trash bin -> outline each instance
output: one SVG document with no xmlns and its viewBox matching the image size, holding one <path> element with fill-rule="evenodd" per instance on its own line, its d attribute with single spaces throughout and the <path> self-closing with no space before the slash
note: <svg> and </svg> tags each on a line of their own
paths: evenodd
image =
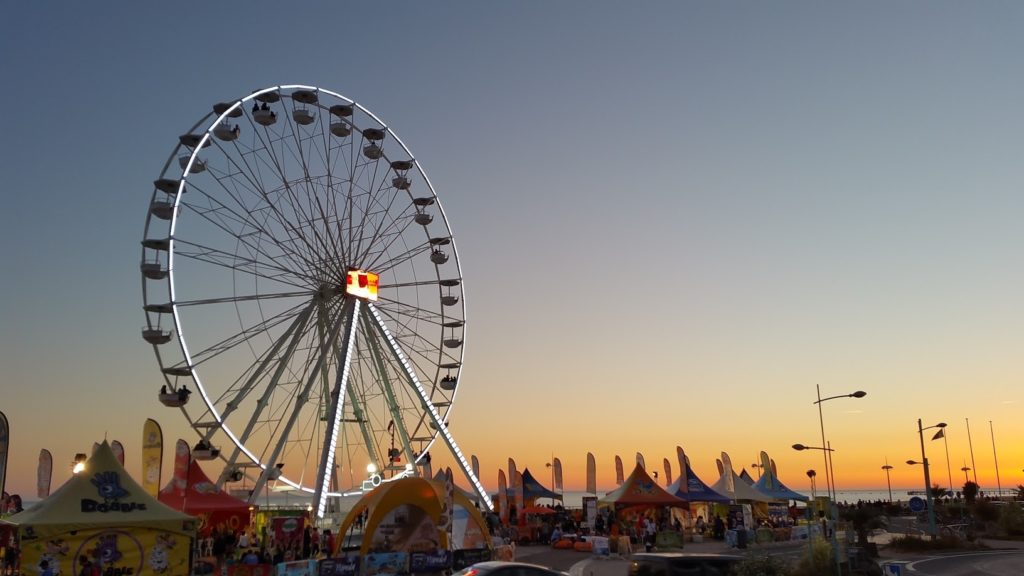
<svg viewBox="0 0 1024 576">
<path fill-rule="evenodd" d="M 737 548 L 742 549 L 746 549 L 747 547 L 748 533 L 746 529 L 737 529 Z"/>
</svg>

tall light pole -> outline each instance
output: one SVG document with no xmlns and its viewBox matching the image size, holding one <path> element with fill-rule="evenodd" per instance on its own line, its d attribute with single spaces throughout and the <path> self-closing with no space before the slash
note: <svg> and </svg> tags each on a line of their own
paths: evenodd
<svg viewBox="0 0 1024 576">
<path fill-rule="evenodd" d="M 841 568 L 838 556 L 838 541 L 836 535 L 836 524 L 833 520 L 833 525 L 831 541 L 833 554 L 835 557 L 835 568 L 837 576 L 841 575 Z M 832 451 L 831 446 L 823 447 L 817 447 L 804 445 L 799 443 L 791 446 L 796 451 L 813 450 L 822 450 L 827 454 Z M 812 483 L 812 499 L 817 499 L 814 490 L 814 478 L 816 474 L 814 470 L 808 470 L 807 474 Z M 826 538 L 830 536 L 825 532 L 822 536 Z M 825 479 L 828 481 L 827 474 Z"/>
<path fill-rule="evenodd" d="M 991 419 L 989 422 L 990 426 L 990 432 L 992 440 L 993 453 L 996 472 L 997 486 L 997 497 L 1001 499 L 1001 482 L 999 472 L 999 468 L 994 437 L 994 432 L 993 427 Z"/>
<path fill-rule="evenodd" d="M 889 497 L 889 503 L 892 504 L 891 482 L 890 479 L 890 471 L 894 468 L 890 464 L 889 466 L 886 457 L 886 464 L 881 467 L 885 472 L 887 478 L 887 482 Z"/>
<path fill-rule="evenodd" d="M 822 398 L 820 394 L 820 385 L 816 385 L 817 399 L 814 403 L 818 406 L 819 412 L 819 423 L 821 432 L 822 446 L 827 446 L 830 444 L 826 441 L 823 419 L 822 403 L 831 400 L 841 398 L 863 398 L 868 394 L 863 391 L 858 391 L 851 393 Z M 830 498 L 835 501 L 834 471 L 832 471 L 830 450 L 825 450 L 824 457 L 824 463 L 826 467 L 826 479 L 828 484 Z"/>
<path fill-rule="evenodd" d="M 758 479 L 759 481 L 761 477 L 761 473 L 762 465 L 761 465 L 757 463 L 753 463 L 752 462 L 751 467 L 757 470 L 758 474 Z"/>
<path fill-rule="evenodd" d="M 813 403 L 818 406 L 822 445 L 824 452 L 824 460 L 826 467 L 826 477 L 830 485 L 830 507 L 833 519 L 832 541 L 833 555 L 835 559 L 835 568 L 837 576 L 841 572 L 836 526 L 838 528 L 838 510 L 836 506 L 836 490 L 834 478 L 834 471 L 832 464 L 830 444 L 826 440 L 823 419 L 822 402 L 840 398 L 863 398 L 867 393 L 862 391 L 822 398 L 820 394 L 820 385 L 816 384 L 817 400 Z"/>
<path fill-rule="evenodd" d="M 978 484 L 977 475 L 977 469 L 974 456 L 973 449 L 973 443 L 972 443 L 969 425 L 969 419 L 965 417 L 965 420 L 968 436 L 970 453 L 972 461 L 971 467 L 973 476 L 973 480 L 976 485 Z"/>
<path fill-rule="evenodd" d="M 936 523 L 928 460 L 925 451 L 925 447 L 923 439 L 923 431 L 929 429 L 946 427 L 946 423 L 942 422 L 932 426 L 927 427 L 923 427 L 921 419 L 918 419 L 919 435 L 922 459 L 923 468 L 929 519 L 929 532 L 933 539 L 936 535 Z M 919 463 L 908 459 L 907 464 L 914 465 Z"/>
<path fill-rule="evenodd" d="M 967 472 L 973 469 L 967 466 L 965 462 L 964 465 L 960 470 L 964 472 L 965 476 L 965 485 L 970 481 Z"/>
<path fill-rule="evenodd" d="M 932 439 L 932 440 L 936 440 L 940 438 L 944 440 L 946 456 L 947 468 L 947 472 L 950 492 L 953 490 L 951 475 L 951 471 L 949 459 L 948 448 L 948 440 L 946 436 L 943 428 L 936 432 Z"/>
</svg>

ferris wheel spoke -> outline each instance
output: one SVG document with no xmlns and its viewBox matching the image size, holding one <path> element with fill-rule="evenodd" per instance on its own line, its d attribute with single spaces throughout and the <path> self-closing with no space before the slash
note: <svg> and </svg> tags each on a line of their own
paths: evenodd
<svg viewBox="0 0 1024 576">
<path fill-rule="evenodd" d="M 257 409 L 253 415 L 253 421 L 259 418 L 262 408 L 283 372 L 286 364 L 290 358 L 299 342 L 304 328 L 314 307 L 314 303 L 310 302 L 295 317 L 290 325 L 254 365 L 254 369 L 247 371 L 249 375 L 239 389 L 233 390 L 229 388 L 215 403 L 219 405 L 223 401 L 225 408 L 220 415 L 220 420 L 226 420 L 255 389 L 260 379 L 265 375 L 272 364 L 276 361 L 277 366 L 261 399 L 257 404 Z M 283 356 L 277 357 L 286 341 L 290 344 Z M 252 420 L 243 433 L 243 441 L 247 437 L 252 425 Z M 237 449 L 231 460 L 237 459 Z M 226 397 L 232 392 L 230 400 Z"/>
<path fill-rule="evenodd" d="M 433 287 L 440 286 L 443 280 L 433 279 L 428 280 L 408 282 L 392 283 L 379 283 L 379 291 L 392 290 L 396 290 L 400 288 L 423 287 Z M 394 301 L 395 305 L 401 305 L 401 302 Z"/>
<path fill-rule="evenodd" d="M 360 131 L 361 136 L 359 145 L 353 151 L 356 156 L 356 160 L 353 166 L 354 170 L 350 181 L 350 198 L 354 197 L 351 190 L 357 187 L 362 193 L 358 195 L 366 198 L 367 205 L 363 207 L 361 218 L 357 226 L 353 220 L 352 229 L 365 230 L 367 226 L 367 218 L 373 211 L 371 207 L 374 177 L 377 167 L 378 161 L 359 161 L 358 150 L 362 150 L 366 141 L 365 131 Z M 350 236 L 349 242 L 353 247 L 352 254 L 357 255 L 363 252 L 364 236 L 361 234 L 357 236 Z M 358 187 L 357 182 L 365 181 L 370 185 Z M 373 165 L 372 171 L 368 166 Z M 353 212 L 352 217 L 356 217 Z"/>
<path fill-rule="evenodd" d="M 385 214 L 392 214 L 392 210 L 400 195 L 405 196 L 408 195 L 389 185 L 385 177 L 375 184 L 379 161 L 374 168 L 374 172 L 368 187 L 367 205 L 363 213 L 362 228 L 371 227 L 367 219 L 372 215 L 376 217 L 372 223 L 372 233 L 365 239 L 367 247 L 363 248 L 362 244 L 365 235 L 361 235 L 356 247 L 356 252 L 361 260 L 366 260 L 367 251 L 378 243 L 378 239 L 386 228 L 390 227 L 393 223 L 401 218 L 401 212 L 393 220 L 379 216 Z M 384 250 L 389 246 L 391 242 L 385 242 Z"/>
<path fill-rule="evenodd" d="M 283 311 L 277 315 L 245 328 L 197 351 L 192 354 L 193 366 L 201 364 L 251 339 L 265 334 L 272 329 L 289 319 L 303 304 Z"/>
<path fill-rule="evenodd" d="M 312 293 L 308 290 L 305 291 L 267 294 L 256 294 L 246 295 L 183 301 L 175 301 L 175 305 L 181 307 L 229 303 L 235 303 L 253 301 L 268 300 L 299 297 L 308 298 Z"/>
<path fill-rule="evenodd" d="M 287 136 L 279 136 L 275 139 L 271 138 L 269 129 L 254 130 L 262 144 L 262 149 L 267 152 L 269 159 L 258 157 L 270 170 L 274 175 L 275 179 L 281 183 L 281 187 L 276 190 L 284 190 L 283 194 L 277 195 L 287 201 L 294 214 L 301 214 L 301 210 L 297 209 L 296 204 L 290 190 L 292 182 L 288 178 L 285 169 L 274 145 L 275 142 L 284 142 Z M 267 187 L 262 185 L 255 190 L 262 198 L 270 210 L 277 216 L 277 220 L 288 232 L 290 240 L 295 244 L 296 248 L 302 246 L 303 250 L 296 250 L 304 254 L 304 259 L 314 259 L 316 254 L 315 246 L 303 236 L 283 213 L 277 208 L 277 204 L 271 199 L 267 191 Z M 263 139 L 266 134 L 267 139 Z"/>
<path fill-rule="evenodd" d="M 218 249 L 188 242 L 177 239 L 176 243 L 194 248 L 195 252 L 180 250 L 176 252 L 176 256 L 207 264 L 218 266 L 225 269 L 244 273 L 256 278 L 261 278 L 297 288 L 305 288 L 314 283 L 315 279 L 309 276 L 297 274 L 294 270 L 284 268 L 250 257 L 245 257 Z M 270 275 L 262 270 L 275 273 Z"/>
<path fill-rule="evenodd" d="M 378 309 L 380 313 L 400 324 L 407 329 L 412 330 L 408 325 L 408 320 L 414 320 L 422 322 L 427 322 L 440 328 L 447 317 L 440 309 L 433 308 L 429 309 L 400 302 L 397 299 L 381 296 L 379 291 L 379 304 Z"/>
<path fill-rule="evenodd" d="M 277 462 L 293 427 L 308 399 L 310 391 L 319 375 L 321 365 L 326 361 L 333 346 L 333 342 L 337 339 L 342 328 L 345 315 L 341 314 L 330 331 L 330 337 L 321 344 L 314 368 L 310 372 L 300 393 L 294 397 L 293 408 L 287 421 L 283 423 L 283 428 L 275 433 L 278 440 L 274 447 L 268 462 Z M 258 482 L 256 492 L 261 492 L 267 480 L 267 474 L 262 474 Z"/>
<path fill-rule="evenodd" d="M 429 244 L 414 245 L 410 247 L 406 246 L 395 255 L 391 255 L 392 248 L 399 242 L 407 242 L 403 235 L 413 221 L 410 215 L 408 218 L 402 216 L 402 227 L 393 224 L 386 229 L 376 231 L 373 239 L 374 241 L 361 256 L 361 260 L 367 262 L 366 269 L 387 270 L 429 250 Z"/>
<path fill-rule="evenodd" d="M 394 255 L 390 255 L 383 247 L 376 254 L 369 265 L 366 266 L 367 269 L 384 270 L 389 270 L 406 262 L 416 257 L 427 253 L 431 251 L 431 245 L 425 242 L 408 248 L 404 251 Z M 380 261 L 386 256 L 386 260 Z"/>
<path fill-rule="evenodd" d="M 263 256 L 283 269 L 290 269 L 294 270 L 308 267 L 313 263 L 302 254 L 290 247 L 285 246 L 283 242 L 271 234 L 269 230 L 251 218 L 251 212 L 244 215 L 215 199 L 200 187 L 192 186 L 195 191 L 205 195 L 215 206 L 208 209 L 197 204 L 183 202 L 183 206 L 209 222 L 240 242 L 254 253 Z M 269 253 L 259 244 L 251 243 L 250 238 L 256 238 L 255 231 L 260 231 L 260 236 L 267 236 L 280 251 L 280 255 L 290 262 L 292 266 L 286 266 L 278 261 L 278 257 Z M 239 230 L 229 226 L 225 220 L 239 224 Z M 299 267 L 300 262 L 305 266 Z"/>
</svg>

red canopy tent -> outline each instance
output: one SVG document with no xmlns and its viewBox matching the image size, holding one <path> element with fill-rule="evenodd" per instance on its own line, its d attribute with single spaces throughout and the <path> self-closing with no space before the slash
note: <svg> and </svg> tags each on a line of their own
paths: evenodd
<svg viewBox="0 0 1024 576">
<path fill-rule="evenodd" d="M 221 531 L 227 530 L 236 534 L 248 527 L 250 519 L 250 506 L 247 502 L 234 497 L 217 488 L 193 459 L 189 462 L 186 486 L 182 486 L 180 481 L 173 479 L 159 492 L 158 497 L 162 503 L 199 519 L 198 533 L 202 536 L 207 536 L 215 528 Z"/>
</svg>

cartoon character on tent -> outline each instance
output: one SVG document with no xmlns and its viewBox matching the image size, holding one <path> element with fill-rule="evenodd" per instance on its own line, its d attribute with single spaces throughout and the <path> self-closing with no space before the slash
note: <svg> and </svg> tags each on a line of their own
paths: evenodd
<svg viewBox="0 0 1024 576">
<path fill-rule="evenodd" d="M 149 557 L 149 564 L 152 570 L 156 573 L 161 574 L 167 571 L 169 567 L 168 555 L 168 551 L 175 546 L 176 540 L 169 535 L 162 534 L 157 536 L 155 546 L 151 549 Z"/>
<path fill-rule="evenodd" d="M 45 552 L 41 555 L 36 567 L 40 575 L 44 570 L 43 564 L 46 563 L 51 569 L 54 576 L 59 576 L 61 573 L 61 558 L 67 556 L 68 550 L 68 546 L 63 539 L 55 539 L 46 542 L 44 546 Z"/>
</svg>

